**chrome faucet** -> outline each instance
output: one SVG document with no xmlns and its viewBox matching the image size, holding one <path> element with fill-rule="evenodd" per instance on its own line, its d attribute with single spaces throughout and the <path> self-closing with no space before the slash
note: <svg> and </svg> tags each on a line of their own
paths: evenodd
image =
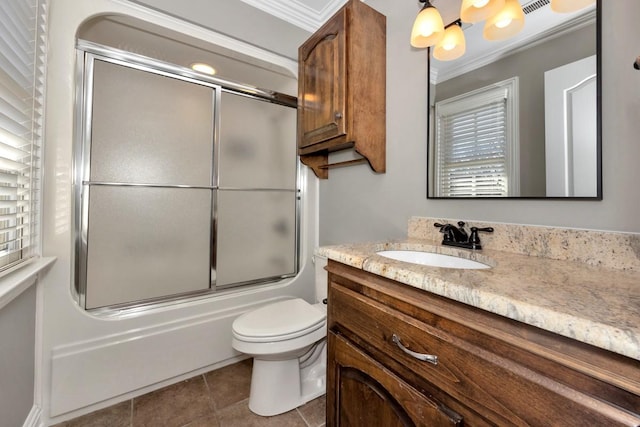
<svg viewBox="0 0 640 427">
<path fill-rule="evenodd" d="M 445 224 L 435 223 L 434 226 L 440 228 L 440 232 L 444 234 L 442 244 L 445 245 L 477 250 L 482 249 L 482 248 L 478 232 L 492 232 L 495 230 L 491 227 L 486 227 L 482 228 L 474 227 L 470 227 L 471 233 L 469 236 L 464 227 L 466 222 L 458 221 L 457 227 L 451 224 Z"/>
</svg>

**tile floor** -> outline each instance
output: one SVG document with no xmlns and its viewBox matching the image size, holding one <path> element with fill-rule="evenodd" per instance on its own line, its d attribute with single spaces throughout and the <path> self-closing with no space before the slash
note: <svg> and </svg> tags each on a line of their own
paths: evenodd
<svg viewBox="0 0 640 427">
<path fill-rule="evenodd" d="M 320 427 L 325 425 L 325 397 L 323 396 L 287 413 L 271 417 L 259 417 L 248 410 L 248 401 L 251 371 L 251 358 L 244 361 L 210 372 L 86 415 L 56 425 L 53 427 L 245 427 Z"/>
</svg>

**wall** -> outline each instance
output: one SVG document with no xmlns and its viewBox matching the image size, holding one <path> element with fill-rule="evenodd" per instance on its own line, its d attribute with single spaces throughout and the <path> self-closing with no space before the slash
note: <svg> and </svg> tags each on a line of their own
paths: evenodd
<svg viewBox="0 0 640 427">
<path fill-rule="evenodd" d="M 8 427 L 19 426 L 23 424 L 30 412 L 34 403 L 34 385 L 36 298 L 36 286 L 31 286 L 7 305 L 0 308 L 0 415 L 0 427 Z"/>
<path fill-rule="evenodd" d="M 485 221 L 571 227 L 600 230 L 640 232 L 640 192 L 637 187 L 640 182 L 640 169 L 636 165 L 640 154 L 638 112 L 640 108 L 640 72 L 633 69 L 632 63 L 639 53 L 640 28 L 635 19 L 640 13 L 640 1 L 626 0 L 603 3 L 603 201 L 516 200 L 426 200 L 427 99 L 426 51 L 411 48 L 408 41 L 412 24 L 419 7 L 412 2 L 399 4 L 382 0 L 368 0 L 368 4 L 387 16 L 387 174 L 377 176 L 363 165 L 331 170 L 329 179 L 320 183 L 320 244 L 400 238 L 406 235 L 407 221 L 411 215 L 461 219 L 471 221 Z"/>
<path fill-rule="evenodd" d="M 291 70 L 291 84 L 295 90 L 295 62 L 256 47 L 120 0 L 93 0 L 89 2 L 78 2 L 74 0 L 56 0 L 50 3 L 48 46 L 46 118 L 45 130 L 43 209 L 43 255 L 57 257 L 57 261 L 42 279 L 43 296 L 43 355 L 41 380 L 43 393 L 43 424 L 49 425 L 75 417 L 246 357 L 231 349 L 231 322 L 240 314 L 265 302 L 291 296 L 312 299 L 314 270 L 311 261 L 313 249 L 317 244 L 317 181 L 307 173 L 303 173 L 301 271 L 295 279 L 208 298 L 201 298 L 125 317 L 97 317 L 81 309 L 74 300 L 72 293 L 73 250 L 74 244 L 73 157 L 76 64 L 75 33 L 84 21 L 100 14 L 123 14 L 170 29 L 207 43 L 219 45 L 230 51 L 238 50 L 263 62 L 271 62 L 283 70 Z M 264 23 L 279 29 L 277 33 L 287 38 L 290 28 L 275 19 Z"/>
</svg>

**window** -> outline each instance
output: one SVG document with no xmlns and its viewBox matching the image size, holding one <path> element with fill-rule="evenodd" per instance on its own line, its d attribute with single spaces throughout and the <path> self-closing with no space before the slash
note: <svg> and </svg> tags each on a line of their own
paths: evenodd
<svg viewBox="0 0 640 427">
<path fill-rule="evenodd" d="M 39 156 L 42 134 L 43 99 L 44 95 L 45 31 L 46 0 L 1 0 L 0 5 L 0 271 L 5 270 L 37 254 L 36 246 L 40 187 L 39 180 Z"/>
<path fill-rule="evenodd" d="M 435 191 L 437 197 L 501 197 L 515 195 L 519 193 L 518 164 L 517 89 L 518 79 L 515 77 L 509 80 L 497 83 L 487 87 L 436 103 L 436 138 L 435 161 L 437 168 Z"/>
</svg>

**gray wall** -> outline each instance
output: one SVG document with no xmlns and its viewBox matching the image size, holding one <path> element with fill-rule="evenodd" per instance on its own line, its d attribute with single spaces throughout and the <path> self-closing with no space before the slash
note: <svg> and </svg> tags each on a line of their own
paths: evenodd
<svg viewBox="0 0 640 427">
<path fill-rule="evenodd" d="M 0 310 L 0 427 L 14 427 L 23 425 L 34 403 L 35 316 L 36 300 L 36 286 L 33 285 Z"/>
<path fill-rule="evenodd" d="M 435 102 L 443 100 L 517 76 L 519 77 L 520 151 L 520 196 L 544 196 L 546 187 L 545 170 L 545 125 L 544 72 L 595 54 L 596 50 L 596 25 L 592 24 L 509 56 L 473 71 L 437 84 L 435 88 Z"/>
<path fill-rule="evenodd" d="M 297 47 L 309 36 L 308 32 L 247 4 L 239 0 L 188 0 L 188 6 L 185 8 L 185 2 L 173 0 L 132 0 L 132 1 L 179 17 L 190 22 L 282 55 L 297 61 Z"/>
<path fill-rule="evenodd" d="M 410 29 L 418 9 L 413 2 L 401 3 L 378 0 L 370 0 L 366 2 L 387 16 L 387 174 L 376 175 L 364 165 L 329 170 L 329 179 L 320 183 L 320 244 L 375 240 L 405 237 L 408 217 L 423 216 L 465 219 L 472 222 L 487 221 L 633 232 L 640 232 L 640 169 L 637 165 L 640 154 L 639 136 L 640 132 L 640 72 L 633 69 L 632 64 L 639 52 L 640 29 L 635 18 L 640 15 L 640 2 L 633 0 L 620 0 L 603 4 L 603 201 L 508 200 L 426 200 L 427 100 L 426 50 L 413 50 L 409 44 Z"/>
</svg>

